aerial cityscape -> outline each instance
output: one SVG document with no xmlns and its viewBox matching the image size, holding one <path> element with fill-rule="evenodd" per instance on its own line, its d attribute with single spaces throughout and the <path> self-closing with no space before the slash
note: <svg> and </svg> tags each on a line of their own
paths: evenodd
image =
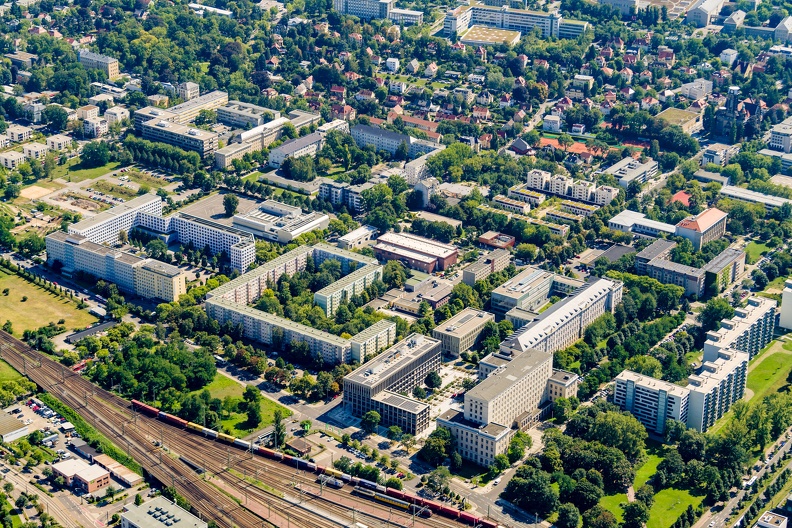
<svg viewBox="0 0 792 528">
<path fill-rule="evenodd" d="M 0 0 L 0 528 L 791 528 L 792 498 L 792 2 L 783 0 L 151 0 Z"/>
</svg>

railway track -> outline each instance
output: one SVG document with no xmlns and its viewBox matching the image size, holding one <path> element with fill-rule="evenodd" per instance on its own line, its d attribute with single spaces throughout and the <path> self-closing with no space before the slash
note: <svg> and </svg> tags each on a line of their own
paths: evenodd
<svg viewBox="0 0 792 528">
<path fill-rule="evenodd" d="M 0 331 L 0 356 L 74 410 L 136 460 L 155 478 L 166 485 L 173 485 L 205 518 L 213 518 L 220 526 L 261 527 L 274 508 L 280 521 L 293 526 L 333 527 L 352 525 L 357 518 L 369 526 L 391 526 L 441 528 L 464 525 L 447 518 L 415 519 L 405 512 L 396 512 L 383 505 L 355 500 L 349 491 L 323 489 L 318 497 L 319 486 L 284 465 L 196 435 L 132 411 L 128 401 L 99 387 L 5 333 Z M 235 501 L 185 465 L 155 446 L 155 442 L 162 442 L 170 451 L 201 461 L 205 469 L 239 492 Z M 300 498 L 307 497 L 308 509 L 278 495 L 295 496 L 292 482 L 306 492 L 296 491 Z M 251 476 L 278 493 L 262 489 L 248 481 L 245 475 Z M 255 515 L 248 504 L 258 504 L 260 513 L 266 507 L 267 515 Z M 332 514 L 332 521 L 311 510 L 314 506 L 318 509 Z M 244 475 L 234 474 L 229 468 Z"/>
</svg>

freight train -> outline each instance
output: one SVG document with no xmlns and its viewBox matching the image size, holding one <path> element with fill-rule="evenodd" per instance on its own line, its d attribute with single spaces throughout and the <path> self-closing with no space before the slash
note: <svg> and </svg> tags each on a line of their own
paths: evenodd
<svg viewBox="0 0 792 528">
<path fill-rule="evenodd" d="M 423 507 L 377 492 L 364 488 L 358 487 L 354 489 L 355 493 L 376 501 L 422 517 L 431 517 L 432 511 L 427 507 Z"/>
<path fill-rule="evenodd" d="M 491 520 L 478 517 L 470 513 L 415 495 L 384 486 L 374 482 L 349 475 L 330 467 L 325 467 L 304 459 L 260 446 L 253 445 L 249 442 L 193 423 L 136 400 L 132 400 L 133 409 L 177 427 L 189 429 L 195 433 L 223 442 L 285 464 L 292 465 L 296 468 L 332 478 L 352 485 L 359 494 L 364 495 L 366 489 L 383 498 L 389 497 L 407 505 L 407 508 L 400 508 L 411 513 L 430 512 L 454 519 L 467 524 L 484 528 L 498 528 L 498 524 Z M 384 501 L 373 497 L 380 502 Z M 391 506 L 396 506 L 395 501 Z"/>
</svg>

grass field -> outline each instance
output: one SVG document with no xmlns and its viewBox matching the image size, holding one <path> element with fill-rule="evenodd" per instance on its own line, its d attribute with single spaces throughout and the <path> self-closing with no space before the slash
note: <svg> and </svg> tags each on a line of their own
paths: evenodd
<svg viewBox="0 0 792 528">
<path fill-rule="evenodd" d="M 80 160 L 78 156 L 77 158 L 70 159 L 66 164 L 56 167 L 53 173 L 53 178 L 62 178 L 68 181 L 75 182 L 79 182 L 88 179 L 92 179 L 103 175 L 118 168 L 120 164 L 117 162 L 112 162 L 100 167 L 92 168 L 83 168 L 80 164 Z"/>
<path fill-rule="evenodd" d="M 229 418 L 223 419 L 221 422 L 223 427 L 233 436 L 244 437 L 271 424 L 273 420 L 275 410 L 279 408 L 283 411 L 284 416 L 289 416 L 292 414 L 290 410 L 267 398 L 262 398 L 261 405 L 263 420 L 259 425 L 253 428 L 247 428 L 247 416 L 243 413 L 232 413 Z M 229 377 L 217 372 L 214 380 L 206 387 L 212 396 L 222 400 L 227 397 L 237 398 L 241 400 L 245 387 Z"/>
<path fill-rule="evenodd" d="M 244 181 L 258 182 L 258 178 L 262 175 L 262 173 L 258 171 L 254 171 L 241 179 Z"/>
<path fill-rule="evenodd" d="M 10 366 L 7 362 L 0 360 L 0 382 L 13 381 L 22 378 L 22 376 L 17 370 Z"/>
<path fill-rule="evenodd" d="M 685 490 L 671 489 L 663 489 L 655 495 L 655 501 L 649 513 L 649 519 L 646 526 L 648 528 L 670 528 L 677 519 L 687 508 L 690 504 L 695 509 L 704 499 L 703 495 L 697 496 L 691 495 L 689 491 Z"/>
<path fill-rule="evenodd" d="M 746 246 L 745 250 L 747 257 L 748 263 L 754 263 L 759 260 L 763 254 L 767 253 L 771 249 L 765 244 L 752 241 Z"/>
<path fill-rule="evenodd" d="M 637 489 L 647 483 L 652 476 L 656 473 L 658 465 L 663 461 L 663 457 L 658 454 L 653 453 L 648 455 L 646 462 L 637 470 L 634 482 L 634 488 Z"/>
<path fill-rule="evenodd" d="M 620 494 L 610 495 L 602 497 L 599 504 L 605 509 L 612 513 L 620 523 L 623 522 L 623 510 L 620 504 L 627 503 L 627 494 Z"/>
<path fill-rule="evenodd" d="M 121 199 L 128 200 L 135 198 L 138 194 L 137 191 L 129 187 L 113 183 L 107 180 L 101 179 L 92 184 L 92 188 Z"/>
<path fill-rule="evenodd" d="M 96 318 L 84 310 L 78 310 L 75 303 L 61 298 L 19 277 L 0 270 L 0 292 L 8 287 L 10 291 L 8 296 L 0 295 L 0 325 L 7 320 L 11 321 L 14 335 L 20 338 L 24 330 L 32 330 L 45 326 L 50 322 L 57 322 L 61 319 L 65 319 L 66 329 L 83 328 L 96 322 Z M 24 302 L 20 301 L 24 295 L 28 299 Z"/>
</svg>

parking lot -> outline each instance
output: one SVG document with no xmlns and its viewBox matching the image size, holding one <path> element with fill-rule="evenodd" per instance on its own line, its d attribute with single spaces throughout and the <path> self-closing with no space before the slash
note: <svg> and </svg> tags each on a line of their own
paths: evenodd
<svg viewBox="0 0 792 528">
<path fill-rule="evenodd" d="M 40 407 L 35 400 L 28 400 L 28 403 L 17 404 L 5 409 L 10 415 L 15 416 L 28 426 L 29 435 L 35 431 L 42 431 L 45 439 L 55 436 L 43 443 L 44 447 L 55 450 L 63 460 L 72 456 L 66 449 L 66 443 L 72 438 L 79 438 L 79 434 L 75 432 L 64 432 L 62 428 L 67 421 L 46 407 Z"/>
</svg>

